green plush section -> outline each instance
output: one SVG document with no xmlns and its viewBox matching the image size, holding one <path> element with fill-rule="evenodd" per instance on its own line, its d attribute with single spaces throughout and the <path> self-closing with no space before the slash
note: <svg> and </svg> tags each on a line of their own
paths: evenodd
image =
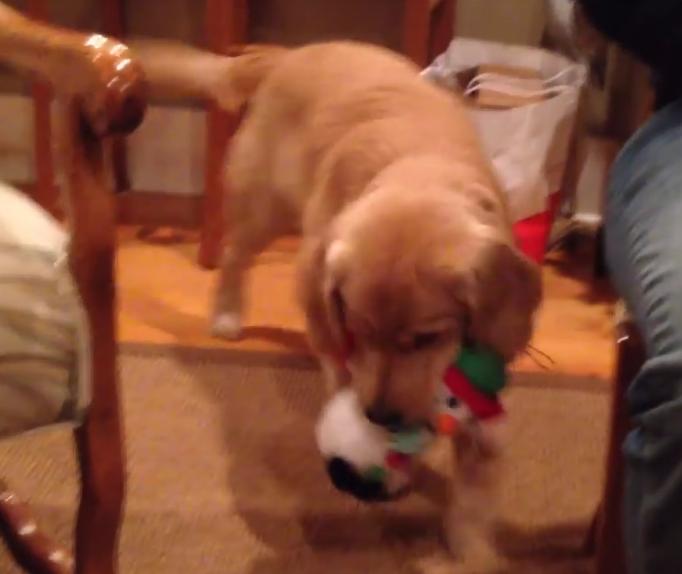
<svg viewBox="0 0 682 574">
<path fill-rule="evenodd" d="M 486 349 L 470 347 L 463 347 L 455 364 L 467 377 L 477 389 L 487 394 L 492 395 L 499 393 L 505 386 L 507 378 L 505 364 L 503 360 L 495 353 Z"/>
</svg>

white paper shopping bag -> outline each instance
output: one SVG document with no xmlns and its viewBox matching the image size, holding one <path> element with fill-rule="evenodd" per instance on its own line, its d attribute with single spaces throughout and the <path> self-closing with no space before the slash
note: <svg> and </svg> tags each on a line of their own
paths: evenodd
<svg viewBox="0 0 682 574">
<path fill-rule="evenodd" d="M 506 93 L 539 93 L 544 96 L 541 101 L 507 109 L 487 109 L 471 107 L 472 114 L 481 134 L 483 144 L 491 159 L 508 197 L 514 220 L 519 221 L 546 211 L 550 197 L 560 189 L 565 170 L 582 87 L 586 78 L 586 67 L 559 55 L 540 49 L 508 45 L 469 39 L 455 39 L 444 54 L 440 56 L 423 72 L 423 76 L 451 89 L 466 90 L 468 86 L 461 86 L 458 78 L 462 72 L 483 65 L 498 65 L 530 69 L 538 72 L 541 82 L 540 92 L 536 81 L 531 88 L 522 81 L 485 73 L 476 77 L 468 83 L 469 90 L 485 86 Z"/>
</svg>

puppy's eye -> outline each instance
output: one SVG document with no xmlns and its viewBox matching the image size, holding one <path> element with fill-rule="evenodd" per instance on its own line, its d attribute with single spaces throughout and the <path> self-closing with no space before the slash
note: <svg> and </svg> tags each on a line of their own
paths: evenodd
<svg viewBox="0 0 682 574">
<path fill-rule="evenodd" d="M 434 332 L 430 333 L 421 333 L 414 336 L 413 343 L 412 345 L 414 350 L 421 350 L 430 347 L 434 345 L 438 342 L 440 337 L 440 333 Z"/>
</svg>

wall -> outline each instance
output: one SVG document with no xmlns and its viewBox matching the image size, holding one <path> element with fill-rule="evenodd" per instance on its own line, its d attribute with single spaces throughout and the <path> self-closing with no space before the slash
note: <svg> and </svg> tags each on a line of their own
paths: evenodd
<svg viewBox="0 0 682 574">
<path fill-rule="evenodd" d="M 459 0 L 458 5 L 457 28 L 458 33 L 463 36 L 517 44 L 538 45 L 541 39 L 544 27 L 545 18 L 544 5 L 546 0 Z"/>
<path fill-rule="evenodd" d="M 252 39 L 297 44 L 314 40 L 347 37 L 376 42 L 398 49 L 402 23 L 401 2 L 397 0 L 251 0 Z M 134 187 L 148 191 L 160 190 L 194 194 L 202 191 L 205 118 L 201 109 L 182 106 L 153 106 L 144 124 L 130 139 L 130 172 Z M 539 45 L 543 33 L 545 18 L 545 0 L 458 0 L 457 35 L 521 44 Z M 25 82 L 18 81 L 15 75 L 0 74 L 0 178 L 15 180 L 31 179 L 32 174 L 32 115 Z M 204 2 L 191 0 L 135 0 L 134 9 L 128 9 L 127 28 L 131 34 L 170 37 L 200 45 L 202 40 Z M 84 29 L 99 28 L 100 16 L 95 0 L 50 0 L 50 19 L 62 25 Z M 588 175 L 581 177 L 580 199 L 586 210 L 594 210 L 598 203 L 594 186 L 599 177 Z M 603 163 L 592 158 L 589 163 L 591 171 L 601 172 Z M 13 0 L 11 4 L 22 6 L 24 2 Z"/>
</svg>

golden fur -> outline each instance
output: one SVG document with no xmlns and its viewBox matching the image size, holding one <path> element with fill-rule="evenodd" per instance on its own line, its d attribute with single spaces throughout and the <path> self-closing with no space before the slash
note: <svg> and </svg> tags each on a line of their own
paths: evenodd
<svg viewBox="0 0 682 574">
<path fill-rule="evenodd" d="M 526 348 L 541 295 L 538 269 L 515 248 L 505 202 L 462 101 L 420 78 L 414 64 L 381 48 L 339 41 L 293 49 L 262 49 L 231 59 L 216 59 L 213 75 L 205 72 L 212 64 L 196 64 L 192 84 L 230 109 L 248 103 L 247 114 L 233 141 L 228 161 L 230 227 L 216 299 L 214 330 L 220 336 L 238 337 L 241 321 L 243 275 L 254 255 L 277 235 L 299 230 L 303 236 L 299 265 L 299 292 L 312 346 L 320 358 L 332 385 L 346 384 L 342 371 L 336 368 L 333 358 L 343 351 L 346 334 L 351 332 L 356 343 L 347 365 L 365 408 L 377 418 L 396 415 L 409 422 L 427 418 L 435 386 L 465 337 L 493 348 L 509 360 Z M 496 449 L 472 444 L 473 439 L 460 441 L 461 473 L 456 481 L 460 489 L 447 516 L 451 545 L 464 553 L 487 551 L 487 518 L 491 481 Z M 151 82 L 182 87 L 182 72 L 156 58 Z"/>
</svg>

